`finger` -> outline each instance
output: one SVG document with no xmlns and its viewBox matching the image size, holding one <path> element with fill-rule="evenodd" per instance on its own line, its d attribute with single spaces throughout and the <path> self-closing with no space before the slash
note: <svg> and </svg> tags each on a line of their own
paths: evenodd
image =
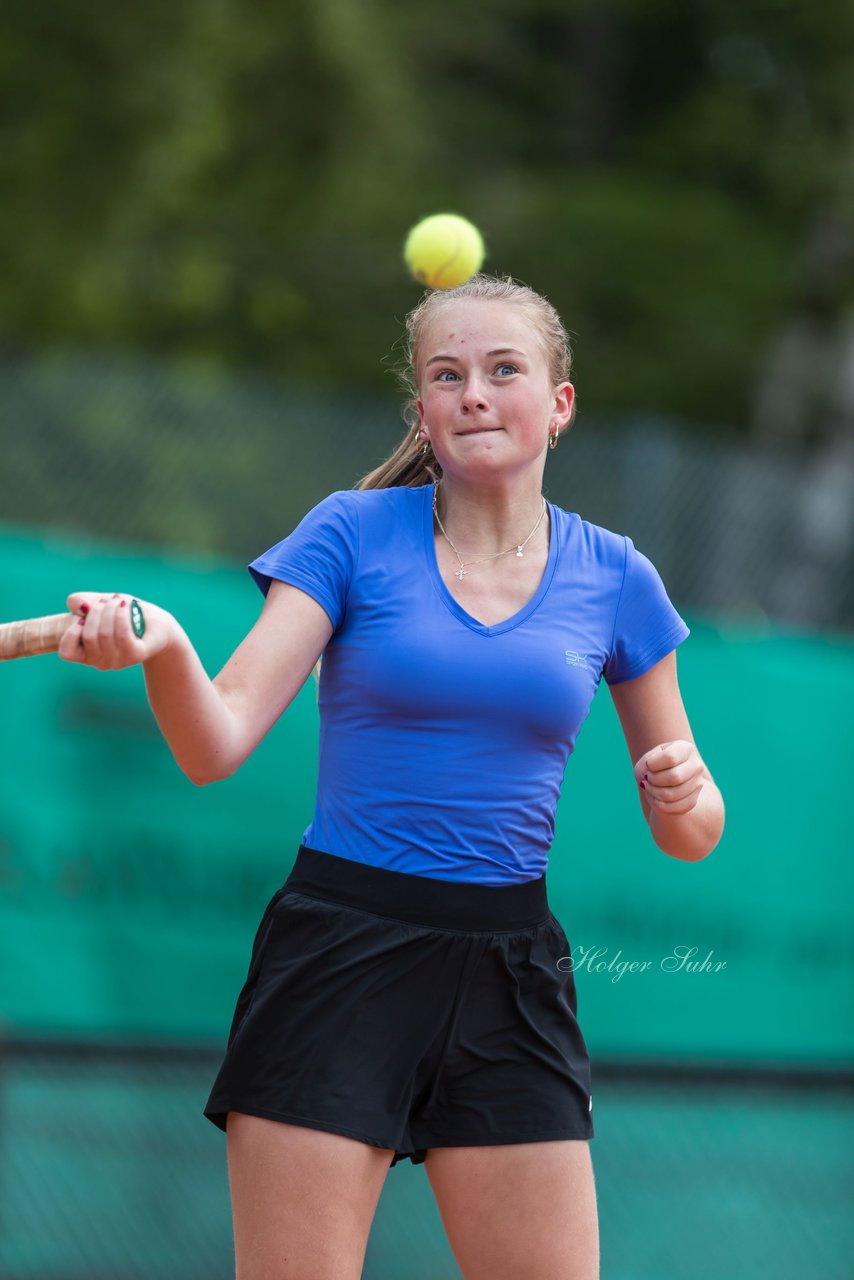
<svg viewBox="0 0 854 1280">
<path fill-rule="evenodd" d="M 652 810 L 659 813 L 663 816 L 678 816 L 691 811 L 697 805 L 703 786 L 699 785 L 688 794 L 679 799 L 667 799 L 656 797 L 650 797 L 649 802 Z"/>
<path fill-rule="evenodd" d="M 648 798 L 667 802 L 680 801 L 697 790 L 701 784 L 701 780 L 696 775 L 679 785 L 667 786 L 661 786 L 647 780 L 644 790 Z"/>
<path fill-rule="evenodd" d="M 108 666 L 107 623 L 102 624 L 109 600 L 108 596 L 102 595 L 91 600 L 89 607 L 85 614 L 85 621 L 82 631 L 82 641 L 87 664 L 104 670 Z"/>
<path fill-rule="evenodd" d="M 59 657 L 67 662 L 86 663 L 86 656 L 82 641 L 82 630 L 85 620 L 83 616 L 75 617 L 66 629 L 61 638 L 57 651 Z"/>
<path fill-rule="evenodd" d="M 121 611 L 121 594 L 114 593 L 101 602 L 103 606 L 100 616 L 98 628 L 98 639 L 100 658 L 100 666 L 104 669 L 116 669 L 127 665 L 127 661 L 123 659 L 123 651 L 127 645 L 122 645 L 119 634 L 119 615 Z"/>
<path fill-rule="evenodd" d="M 83 632 L 76 630 L 69 630 L 63 638 L 65 642 L 58 650 L 60 656 L 66 660 L 88 664 L 90 660 L 86 650 Z M 100 593 L 79 591 L 70 594 L 67 598 L 67 608 L 74 615 L 82 628 L 93 607 L 102 598 Z"/>
<path fill-rule="evenodd" d="M 692 755 L 696 753 L 696 748 L 693 742 L 682 740 L 676 740 L 657 745 L 646 754 L 645 772 L 651 776 L 681 765 L 688 761 Z"/>
<path fill-rule="evenodd" d="M 663 752 L 673 744 L 668 743 L 663 745 L 658 745 L 645 752 L 634 765 L 634 771 L 638 780 L 643 779 L 653 769 L 656 763 L 660 767 L 670 767 L 669 763 L 665 765 Z M 674 758 L 672 764 L 678 763 Z"/>
<path fill-rule="evenodd" d="M 675 767 L 684 762 L 695 748 L 693 743 L 682 740 L 674 740 L 660 744 L 648 753 L 647 767 L 649 772 L 657 772 Z"/>
<path fill-rule="evenodd" d="M 76 614 L 88 612 L 92 605 L 109 593 L 89 591 L 80 591 L 71 593 L 66 600 L 68 610 Z"/>
<path fill-rule="evenodd" d="M 642 780 L 649 786 L 664 788 L 678 787 L 694 781 L 702 775 L 704 767 L 702 760 L 697 753 L 692 753 L 688 760 L 674 767 L 657 771 L 650 770 L 642 774 Z"/>
<path fill-rule="evenodd" d="M 634 766 L 634 773 L 639 785 L 643 785 L 656 770 L 661 770 L 676 766 L 680 761 L 674 752 L 672 758 L 669 753 L 675 744 L 671 742 L 655 746 L 641 756 Z"/>
</svg>

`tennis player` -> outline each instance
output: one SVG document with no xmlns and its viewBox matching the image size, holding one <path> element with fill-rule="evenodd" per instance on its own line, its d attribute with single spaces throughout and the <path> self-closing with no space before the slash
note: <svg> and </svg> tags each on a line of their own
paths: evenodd
<svg viewBox="0 0 854 1280">
<path fill-rule="evenodd" d="M 176 619 L 143 601 L 147 627 L 141 640 L 131 632 L 127 594 L 75 593 L 68 607 L 86 614 L 62 638 L 61 657 L 105 669 L 142 662 L 152 710 L 181 768 L 199 785 L 227 777 L 247 758 L 301 688 L 320 658 L 320 759 L 316 806 L 290 875 L 264 911 L 206 1117 L 226 1132 L 238 1280 L 352 1280 L 361 1274 L 370 1226 L 388 1168 L 404 1158 L 423 1163 L 465 1280 L 594 1280 L 599 1275 L 597 1209 L 588 1140 L 593 1136 L 590 1064 L 577 1013 L 569 940 L 547 902 L 545 874 L 564 768 L 602 676 L 610 689 L 624 732 L 644 817 L 657 847 L 678 860 L 700 860 L 716 846 L 723 828 L 723 800 L 694 742 L 679 690 L 674 650 L 689 634 L 652 565 L 630 542 L 548 502 L 542 492 L 545 459 L 573 420 L 567 335 L 548 301 L 514 282 L 480 276 L 457 290 L 429 293 L 407 318 L 412 389 L 408 432 L 394 455 L 353 490 L 334 493 L 311 510 L 292 533 L 249 566 L 266 599 L 259 620 L 212 682 Z"/>
</svg>

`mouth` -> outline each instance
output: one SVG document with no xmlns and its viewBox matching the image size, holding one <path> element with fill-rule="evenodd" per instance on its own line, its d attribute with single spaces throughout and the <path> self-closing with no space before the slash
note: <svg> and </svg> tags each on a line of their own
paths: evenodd
<svg viewBox="0 0 854 1280">
<path fill-rule="evenodd" d="M 483 434 L 496 432 L 503 429 L 496 427 L 494 428 L 476 428 L 465 431 L 460 431 L 456 433 L 457 435 L 466 436 L 478 434 Z"/>
</svg>

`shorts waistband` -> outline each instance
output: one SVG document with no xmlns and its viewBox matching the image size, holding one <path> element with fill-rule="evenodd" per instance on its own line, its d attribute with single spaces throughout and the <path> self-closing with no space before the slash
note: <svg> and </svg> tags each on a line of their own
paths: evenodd
<svg viewBox="0 0 854 1280">
<path fill-rule="evenodd" d="M 375 867 L 301 845 L 293 868 L 285 884 L 286 889 L 429 928 L 454 929 L 477 932 L 511 932 L 534 927 L 546 922 L 550 914 L 546 892 L 545 873 L 537 879 L 510 885 L 492 886 L 466 882 L 453 882 Z"/>
</svg>

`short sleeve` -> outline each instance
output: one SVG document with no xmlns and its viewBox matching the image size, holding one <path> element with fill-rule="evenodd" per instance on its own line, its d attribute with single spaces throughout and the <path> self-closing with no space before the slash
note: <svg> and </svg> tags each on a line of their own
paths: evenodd
<svg viewBox="0 0 854 1280">
<path fill-rule="evenodd" d="M 608 684 L 617 684 L 642 675 L 676 647 L 690 634 L 689 628 L 671 603 L 659 574 L 648 558 L 635 549 L 631 539 L 625 537 L 626 557 L 622 585 L 617 604 L 611 648 L 603 673 Z"/>
<path fill-rule="evenodd" d="M 356 511 L 350 491 L 340 491 L 329 496 L 308 512 L 291 534 L 249 564 L 248 570 L 266 597 L 272 579 L 283 581 L 304 591 L 317 601 L 327 613 L 335 630 L 341 626 L 346 610 L 348 593 L 358 553 L 358 527 Z"/>
</svg>

